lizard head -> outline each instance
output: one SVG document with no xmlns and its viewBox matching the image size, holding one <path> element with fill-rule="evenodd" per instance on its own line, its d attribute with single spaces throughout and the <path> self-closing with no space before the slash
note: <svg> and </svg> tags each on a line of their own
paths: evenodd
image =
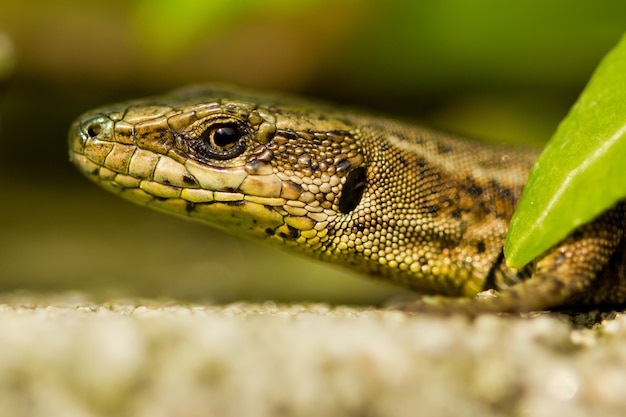
<svg viewBox="0 0 626 417">
<path fill-rule="evenodd" d="M 352 215 L 362 203 L 367 181 L 366 156 L 357 139 L 359 134 L 354 124 L 330 110 L 299 102 L 197 86 L 168 95 L 129 102 L 94 110 L 81 116 L 73 125 L 69 139 L 71 160 L 88 177 L 105 188 L 131 201 L 174 214 L 195 219 L 244 236 L 254 236 L 316 252 L 320 247 L 348 245 L 348 236 L 333 233 L 334 225 L 350 223 Z"/>
</svg>

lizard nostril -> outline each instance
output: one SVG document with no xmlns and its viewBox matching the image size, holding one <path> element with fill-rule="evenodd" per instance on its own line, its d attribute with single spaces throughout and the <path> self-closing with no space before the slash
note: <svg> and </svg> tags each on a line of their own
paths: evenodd
<svg viewBox="0 0 626 417">
<path fill-rule="evenodd" d="M 103 129 L 101 125 L 97 123 L 92 123 L 87 127 L 86 131 L 88 135 L 90 138 L 94 138 L 101 134 Z"/>
<path fill-rule="evenodd" d="M 110 140 L 114 134 L 114 130 L 115 122 L 109 117 L 102 115 L 94 115 L 88 114 L 84 116 L 77 122 L 79 127 L 79 135 L 82 141 L 91 140 Z"/>
</svg>

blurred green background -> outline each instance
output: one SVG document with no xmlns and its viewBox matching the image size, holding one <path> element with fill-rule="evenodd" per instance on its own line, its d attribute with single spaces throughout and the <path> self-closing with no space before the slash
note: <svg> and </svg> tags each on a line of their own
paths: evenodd
<svg viewBox="0 0 626 417">
<path fill-rule="evenodd" d="M 234 300 L 323 301 L 338 303 L 378 303 L 399 290 L 326 266 L 295 257 L 253 242 L 239 240 L 203 226 L 136 207 L 98 189 L 79 175 L 68 162 L 66 146 L 67 127 L 78 114 L 97 105 L 165 91 L 181 85 L 211 81 L 301 94 L 378 111 L 488 140 L 540 143 L 549 138 L 601 58 L 618 40 L 626 25 L 626 4 L 621 0 L 590 2 L 586 0 L 505 2 L 490 0 L 401 1 L 311 0 L 292 1 L 222 0 L 145 1 L 0 0 L 0 185 L 2 192 L 0 211 L 0 292 L 21 289 L 40 291 L 77 290 L 100 296 L 156 296 L 225 302 Z"/>
</svg>

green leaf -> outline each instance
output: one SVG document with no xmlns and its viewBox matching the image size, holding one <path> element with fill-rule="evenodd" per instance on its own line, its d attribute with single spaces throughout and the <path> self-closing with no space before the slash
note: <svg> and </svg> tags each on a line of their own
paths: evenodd
<svg viewBox="0 0 626 417">
<path fill-rule="evenodd" d="M 626 196 L 626 34 L 614 49 L 603 59 L 586 87 L 534 165 L 519 205 L 512 219 L 504 250 L 508 265 L 515 267 L 523 266 L 556 244 L 578 226 L 588 222 Z"/>
</svg>

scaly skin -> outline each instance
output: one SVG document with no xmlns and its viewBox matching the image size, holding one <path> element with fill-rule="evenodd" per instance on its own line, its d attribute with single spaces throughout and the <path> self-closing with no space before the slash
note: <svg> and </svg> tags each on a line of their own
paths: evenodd
<svg viewBox="0 0 626 417">
<path fill-rule="evenodd" d="M 101 186 L 133 202 L 207 223 L 240 235 L 257 237 L 270 243 L 321 260 L 342 265 L 429 294 L 441 294 L 449 297 L 427 297 L 406 307 L 410 310 L 483 312 L 488 311 L 525 311 L 572 305 L 626 302 L 624 278 L 624 207 L 622 203 L 576 231 L 532 265 L 516 271 L 503 263 L 502 249 L 509 222 L 537 153 L 532 150 L 481 144 L 396 121 L 302 101 L 199 86 L 167 95 L 114 105 L 86 113 L 73 125 L 70 135 L 70 158 L 84 174 Z M 498 296 L 471 298 L 489 288 L 498 292 Z"/>
</svg>

